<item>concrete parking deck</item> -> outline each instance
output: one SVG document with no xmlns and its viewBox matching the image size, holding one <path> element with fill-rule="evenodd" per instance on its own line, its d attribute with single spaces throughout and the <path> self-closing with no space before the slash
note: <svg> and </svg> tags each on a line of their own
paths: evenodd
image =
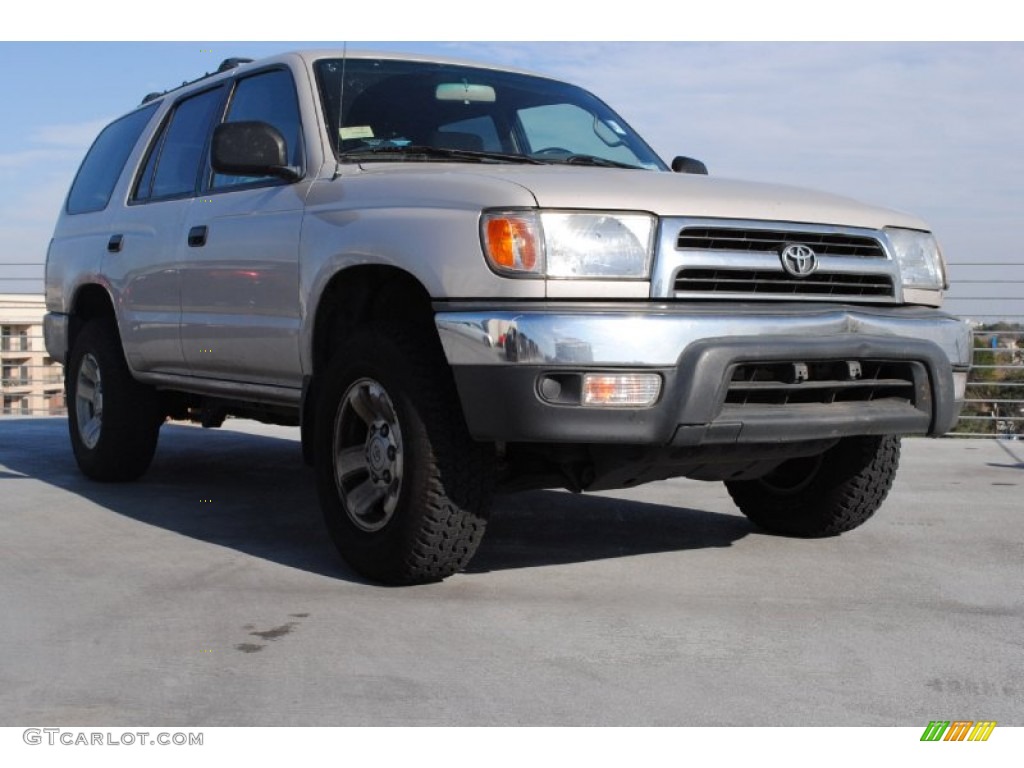
<svg viewBox="0 0 1024 768">
<path fill-rule="evenodd" d="M 1004 441 L 906 440 L 902 472 L 884 508 L 865 527 L 835 539 L 803 542 L 758 533 L 735 509 L 720 485 L 678 479 L 624 492 L 582 497 L 553 491 L 506 497 L 496 507 L 486 539 L 469 571 L 438 585 L 392 590 L 364 583 L 337 559 L 321 526 L 311 471 L 301 464 L 296 431 L 233 421 L 216 432 L 180 425 L 164 427 L 154 466 L 141 482 L 124 485 L 93 484 L 78 474 L 61 419 L 1 419 L 0 429 L 0 725 L 372 725 L 381 724 L 924 725 L 935 719 L 991 719 L 1008 726 L 1024 723 L 1024 444 Z"/>
</svg>

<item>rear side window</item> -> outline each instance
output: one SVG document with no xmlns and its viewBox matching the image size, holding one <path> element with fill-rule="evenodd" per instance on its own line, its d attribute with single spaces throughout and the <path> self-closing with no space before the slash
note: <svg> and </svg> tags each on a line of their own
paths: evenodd
<svg viewBox="0 0 1024 768">
<path fill-rule="evenodd" d="M 66 209 L 69 215 L 103 210 L 107 205 L 127 159 L 156 109 L 155 104 L 125 116 L 107 126 L 99 135 L 88 152 L 74 180 L 68 198 Z"/>
</svg>

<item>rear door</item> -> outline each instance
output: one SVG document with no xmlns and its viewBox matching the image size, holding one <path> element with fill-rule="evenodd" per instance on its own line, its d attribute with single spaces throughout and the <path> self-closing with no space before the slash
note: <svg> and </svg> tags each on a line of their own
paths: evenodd
<svg viewBox="0 0 1024 768">
<path fill-rule="evenodd" d="M 205 159 L 207 138 L 221 112 L 227 89 L 221 85 L 180 99 L 167 114 L 147 150 L 144 162 L 133 184 L 127 204 L 117 214 L 104 271 L 119 288 L 123 340 L 127 356 L 136 370 L 184 374 L 188 372 L 182 353 L 179 331 L 180 322 L 181 276 L 179 267 L 181 231 L 187 212 L 193 205 Z"/>
</svg>

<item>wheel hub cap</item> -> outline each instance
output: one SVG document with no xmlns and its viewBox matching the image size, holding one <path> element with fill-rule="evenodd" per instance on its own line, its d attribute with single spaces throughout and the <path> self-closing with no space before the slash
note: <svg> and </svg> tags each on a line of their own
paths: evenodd
<svg viewBox="0 0 1024 768">
<path fill-rule="evenodd" d="M 389 522 L 394 513 L 401 491 L 403 476 L 402 436 L 394 404 L 383 386 L 371 379 L 360 379 L 352 384 L 341 399 L 335 421 L 333 452 L 338 493 L 349 519 L 359 528 L 368 532 L 380 530 Z"/>
<path fill-rule="evenodd" d="M 75 402 L 76 424 L 81 441 L 85 447 L 91 450 L 97 445 L 101 435 L 103 406 L 103 389 L 101 372 L 97 359 L 91 354 L 85 354 L 80 363 L 76 378 Z"/>
<path fill-rule="evenodd" d="M 394 439 L 395 431 L 386 423 L 377 420 L 370 428 L 365 447 L 366 463 L 369 468 L 371 481 L 378 485 L 386 487 L 397 473 L 398 446 Z"/>
</svg>

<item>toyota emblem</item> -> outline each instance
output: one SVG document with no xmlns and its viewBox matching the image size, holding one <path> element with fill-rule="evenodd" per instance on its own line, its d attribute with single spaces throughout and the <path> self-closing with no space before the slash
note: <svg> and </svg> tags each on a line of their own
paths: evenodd
<svg viewBox="0 0 1024 768">
<path fill-rule="evenodd" d="M 801 244 L 788 244 L 781 251 L 781 262 L 785 271 L 792 276 L 800 278 L 808 276 L 815 272 L 818 266 L 817 256 L 814 250 L 808 246 Z"/>
</svg>

